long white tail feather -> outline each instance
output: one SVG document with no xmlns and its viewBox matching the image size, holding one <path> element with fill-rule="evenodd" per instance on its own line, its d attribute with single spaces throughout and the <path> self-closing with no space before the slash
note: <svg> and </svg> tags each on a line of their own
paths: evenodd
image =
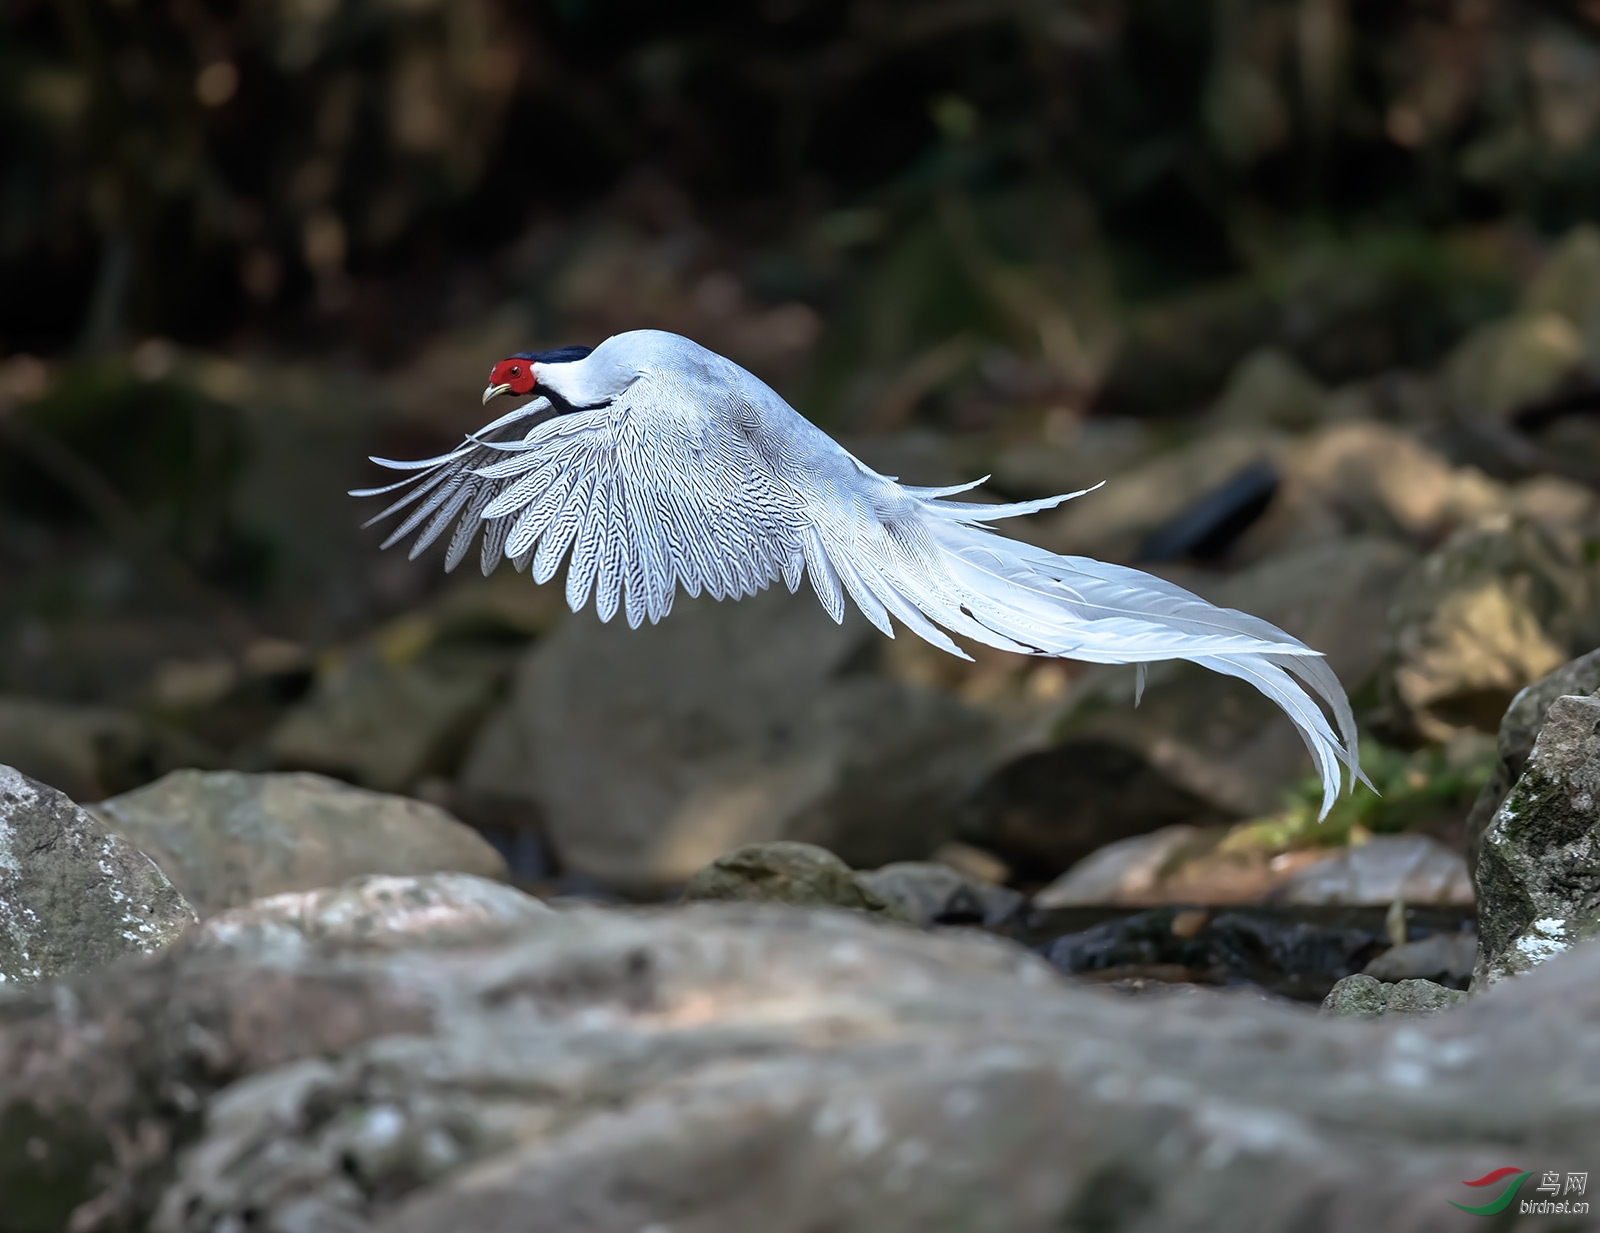
<svg viewBox="0 0 1600 1233">
<path fill-rule="evenodd" d="M 1359 768 L 1355 723 L 1342 687 L 1320 654 L 1262 619 L 1214 605 L 1169 582 L 1133 569 L 1085 558 L 1060 556 L 998 535 L 965 517 L 932 517 L 864 530 L 853 526 L 854 536 L 827 537 L 828 560 L 861 610 L 886 633 L 890 613 L 936 647 L 967 657 L 928 617 L 951 630 L 992 646 L 1099 663 L 1137 664 L 1135 702 L 1142 698 L 1145 663 L 1182 658 L 1250 684 L 1282 709 L 1303 737 L 1324 787 L 1320 816 L 1325 816 L 1337 798 L 1348 767 L 1352 780 L 1370 784 Z M 946 503 L 924 498 L 923 509 L 942 513 Z M 1337 732 L 1318 702 L 1331 711 Z"/>
</svg>

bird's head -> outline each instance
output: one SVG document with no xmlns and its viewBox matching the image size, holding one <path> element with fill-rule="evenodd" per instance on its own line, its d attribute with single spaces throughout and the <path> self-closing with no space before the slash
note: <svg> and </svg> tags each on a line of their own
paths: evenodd
<svg viewBox="0 0 1600 1233">
<path fill-rule="evenodd" d="M 542 380 L 548 380 L 550 367 L 581 361 L 591 353 L 591 347 L 573 346 L 550 351 L 517 353 L 498 362 L 492 367 L 482 400 L 485 405 L 494 397 L 504 394 L 526 396 L 533 393 Z"/>
</svg>

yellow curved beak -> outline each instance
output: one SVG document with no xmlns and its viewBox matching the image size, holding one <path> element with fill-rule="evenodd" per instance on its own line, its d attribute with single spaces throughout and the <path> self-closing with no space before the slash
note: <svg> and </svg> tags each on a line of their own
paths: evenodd
<svg viewBox="0 0 1600 1233">
<path fill-rule="evenodd" d="M 482 397 L 482 404 L 485 405 L 493 398 L 511 391 L 511 387 L 508 383 L 488 386 L 484 391 Z"/>
</svg>

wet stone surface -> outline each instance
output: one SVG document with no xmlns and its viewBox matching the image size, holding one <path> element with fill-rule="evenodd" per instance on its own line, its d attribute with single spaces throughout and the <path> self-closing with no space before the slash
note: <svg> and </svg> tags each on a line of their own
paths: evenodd
<svg viewBox="0 0 1600 1233">
<path fill-rule="evenodd" d="M 1104 911 L 1066 910 L 1033 914 L 1010 931 L 1066 973 L 1106 983 L 1149 982 L 1218 985 L 1255 985 L 1271 993 L 1298 1001 L 1321 1002 L 1339 980 L 1359 972 L 1390 948 L 1383 908 L 1330 908 L 1301 906 L 1289 908 L 1237 908 L 1167 907 L 1116 915 Z M 1414 940 L 1472 928 L 1471 910 L 1413 909 L 1408 915 L 1408 934 Z"/>
</svg>

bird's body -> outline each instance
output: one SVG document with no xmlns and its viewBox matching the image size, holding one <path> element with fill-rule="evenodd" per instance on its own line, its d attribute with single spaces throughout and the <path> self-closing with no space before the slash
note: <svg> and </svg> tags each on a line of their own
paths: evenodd
<svg viewBox="0 0 1600 1233">
<path fill-rule="evenodd" d="M 1056 554 L 995 534 L 984 523 L 1054 507 L 1082 492 L 1002 506 L 948 500 L 983 481 L 946 490 L 906 486 L 867 467 L 739 366 L 678 335 L 643 329 L 615 336 L 595 348 L 517 356 L 496 365 L 484 400 L 498 393 L 542 393 L 435 460 L 381 464 L 417 473 L 399 483 L 357 495 L 404 491 L 379 518 L 415 506 L 384 546 L 417 532 L 413 558 L 455 523 L 446 565 L 453 569 L 479 537 L 485 573 L 504 556 L 547 583 L 570 555 L 566 595 L 574 612 L 593 598 L 603 621 L 622 609 L 632 627 L 667 616 L 677 587 L 725 600 L 751 595 L 781 578 L 793 592 L 807 576 L 829 615 L 843 619 L 846 595 L 889 637 L 894 617 L 937 647 L 966 658 L 946 630 L 1007 651 L 1140 666 L 1149 662 L 1182 658 L 1249 682 L 1283 708 L 1303 734 L 1324 783 L 1324 813 L 1339 789 L 1342 764 L 1359 778 L 1353 721 L 1342 688 L 1319 655 L 1265 621 L 1211 604 L 1169 583 L 1131 568 Z M 1333 710 L 1338 735 L 1304 685 Z"/>
</svg>

